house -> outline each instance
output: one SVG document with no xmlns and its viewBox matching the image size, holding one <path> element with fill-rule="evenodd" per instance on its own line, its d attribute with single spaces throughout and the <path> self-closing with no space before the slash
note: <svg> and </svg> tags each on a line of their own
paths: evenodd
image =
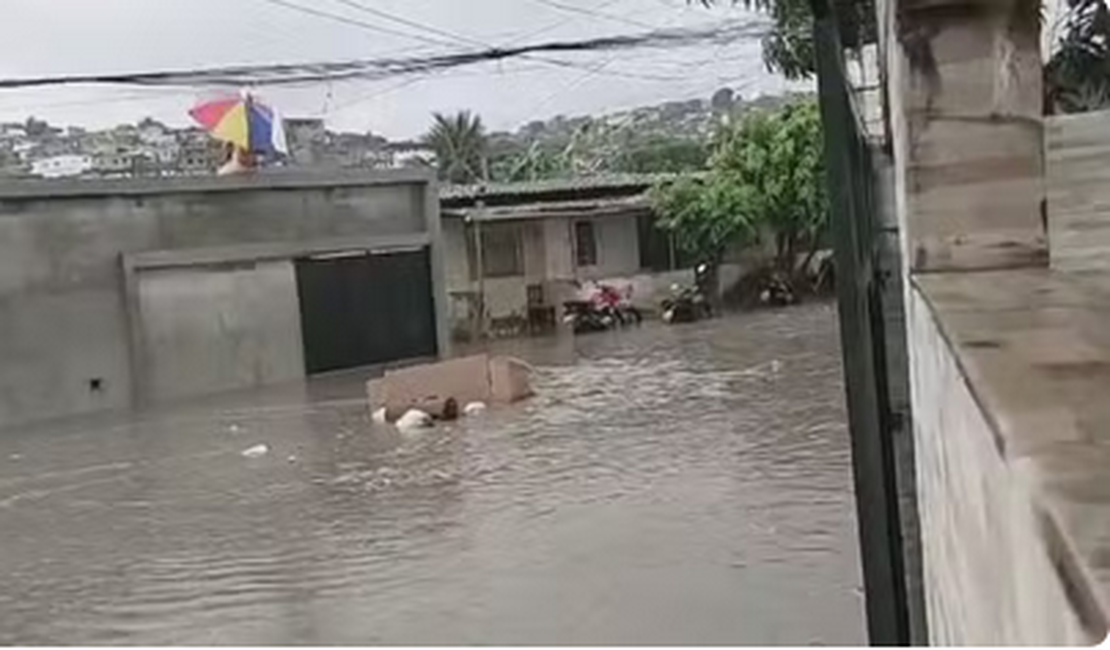
<svg viewBox="0 0 1110 650">
<path fill-rule="evenodd" d="M 551 320 L 563 302 L 579 292 L 577 284 L 591 279 L 631 287 L 633 301 L 643 308 L 653 309 L 674 282 L 692 282 L 692 275 L 667 234 L 658 230 L 646 191 L 662 177 L 653 174 L 481 186 L 446 186 L 441 191 L 447 287 L 451 298 L 450 320 L 455 336 L 464 337 L 480 327 L 480 307 L 484 302 L 488 327 L 495 331 L 518 331 L 540 318 Z"/>
<path fill-rule="evenodd" d="M 93 165 L 92 159 L 89 155 L 64 154 L 39 159 L 32 162 L 31 167 L 32 175 L 48 178 L 61 178 L 81 175 L 92 169 Z"/>
</svg>

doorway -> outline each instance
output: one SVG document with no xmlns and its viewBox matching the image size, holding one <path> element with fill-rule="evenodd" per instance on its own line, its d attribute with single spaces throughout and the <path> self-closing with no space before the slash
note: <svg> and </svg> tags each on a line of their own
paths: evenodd
<svg viewBox="0 0 1110 650">
<path fill-rule="evenodd" d="M 316 256 L 297 260 L 296 269 L 306 372 L 310 375 L 436 355 L 438 351 L 432 281 L 428 248 L 410 251 L 381 253 L 362 251 Z"/>
</svg>

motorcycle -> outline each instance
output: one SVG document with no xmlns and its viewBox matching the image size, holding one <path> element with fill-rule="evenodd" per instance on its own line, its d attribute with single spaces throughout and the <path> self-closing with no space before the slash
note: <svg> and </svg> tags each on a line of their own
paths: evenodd
<svg viewBox="0 0 1110 650">
<path fill-rule="evenodd" d="M 582 333 L 603 331 L 622 326 L 642 323 L 642 313 L 632 305 L 628 297 L 609 285 L 598 285 L 596 289 L 586 297 L 564 302 L 564 311 L 563 322 L 572 325 L 574 333 Z"/>
<path fill-rule="evenodd" d="M 622 294 L 610 285 L 599 285 L 598 290 L 592 297 L 592 301 L 600 312 L 607 315 L 619 325 L 638 325 L 642 323 L 642 314 L 631 302 L 631 289 L 626 294 Z"/>
<path fill-rule="evenodd" d="M 797 302 L 797 298 L 789 283 L 780 274 L 775 273 L 767 282 L 760 294 L 760 302 L 765 305 L 770 306 L 784 306 L 791 305 Z"/>
<path fill-rule="evenodd" d="M 713 309 L 706 295 L 705 287 L 708 275 L 708 267 L 703 264 L 698 267 L 695 272 L 695 286 L 672 285 L 672 296 L 663 300 L 661 304 L 663 321 L 667 323 L 688 323 L 712 317 Z"/>
<path fill-rule="evenodd" d="M 573 332 L 577 334 L 606 331 L 616 326 L 617 322 L 612 314 L 597 308 L 592 301 L 582 300 L 564 301 L 564 311 L 563 322 L 572 326 Z"/>
</svg>

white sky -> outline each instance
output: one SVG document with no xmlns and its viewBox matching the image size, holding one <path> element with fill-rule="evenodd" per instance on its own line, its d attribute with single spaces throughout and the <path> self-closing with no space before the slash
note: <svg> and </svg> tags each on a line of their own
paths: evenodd
<svg viewBox="0 0 1110 650">
<path fill-rule="evenodd" d="M 333 60 L 449 51 L 450 47 L 432 45 L 419 39 L 448 40 L 444 36 L 389 22 L 348 5 L 360 4 L 469 39 L 457 47 L 475 50 L 474 40 L 490 46 L 644 32 L 647 25 L 663 28 L 709 26 L 720 21 L 754 16 L 741 9 L 725 5 L 709 10 L 677 0 L 553 0 L 560 4 L 603 13 L 610 17 L 592 17 L 547 4 L 545 0 L 346 0 L 283 0 L 412 36 L 387 34 L 310 15 L 263 0 L 0 0 L 0 78 L 211 67 L 220 65 Z M 433 111 L 475 110 L 494 129 L 514 128 L 533 119 L 615 110 L 667 100 L 706 97 L 724 84 L 736 88 L 745 96 L 783 92 L 787 82 L 764 71 L 757 40 L 745 40 L 723 46 L 707 44 L 680 50 L 645 50 L 557 55 L 588 68 L 605 65 L 598 74 L 521 59 L 456 69 L 430 77 L 402 77 L 373 82 L 355 81 L 290 89 L 261 89 L 259 93 L 288 116 L 322 116 L 333 129 L 377 132 L 396 138 L 423 133 Z M 24 120 L 29 114 L 62 125 L 75 124 L 97 128 L 152 116 L 177 126 L 188 123 L 186 111 L 206 89 L 149 89 L 72 87 L 33 90 L 0 90 L 0 120 Z M 663 81 L 634 78 L 625 74 L 668 77 Z"/>
</svg>

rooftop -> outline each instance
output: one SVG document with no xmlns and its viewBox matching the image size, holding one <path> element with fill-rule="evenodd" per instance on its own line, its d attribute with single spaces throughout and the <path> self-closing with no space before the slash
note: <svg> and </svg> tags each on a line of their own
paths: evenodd
<svg viewBox="0 0 1110 650">
<path fill-rule="evenodd" d="M 569 179 L 555 179 L 527 182 L 466 185 L 442 185 L 440 191 L 440 197 L 446 207 L 472 206 L 480 198 L 488 205 L 507 204 L 535 200 L 587 198 L 591 196 L 627 196 L 641 193 L 658 182 L 677 179 L 679 174 L 621 174 L 592 176 Z"/>
</svg>

